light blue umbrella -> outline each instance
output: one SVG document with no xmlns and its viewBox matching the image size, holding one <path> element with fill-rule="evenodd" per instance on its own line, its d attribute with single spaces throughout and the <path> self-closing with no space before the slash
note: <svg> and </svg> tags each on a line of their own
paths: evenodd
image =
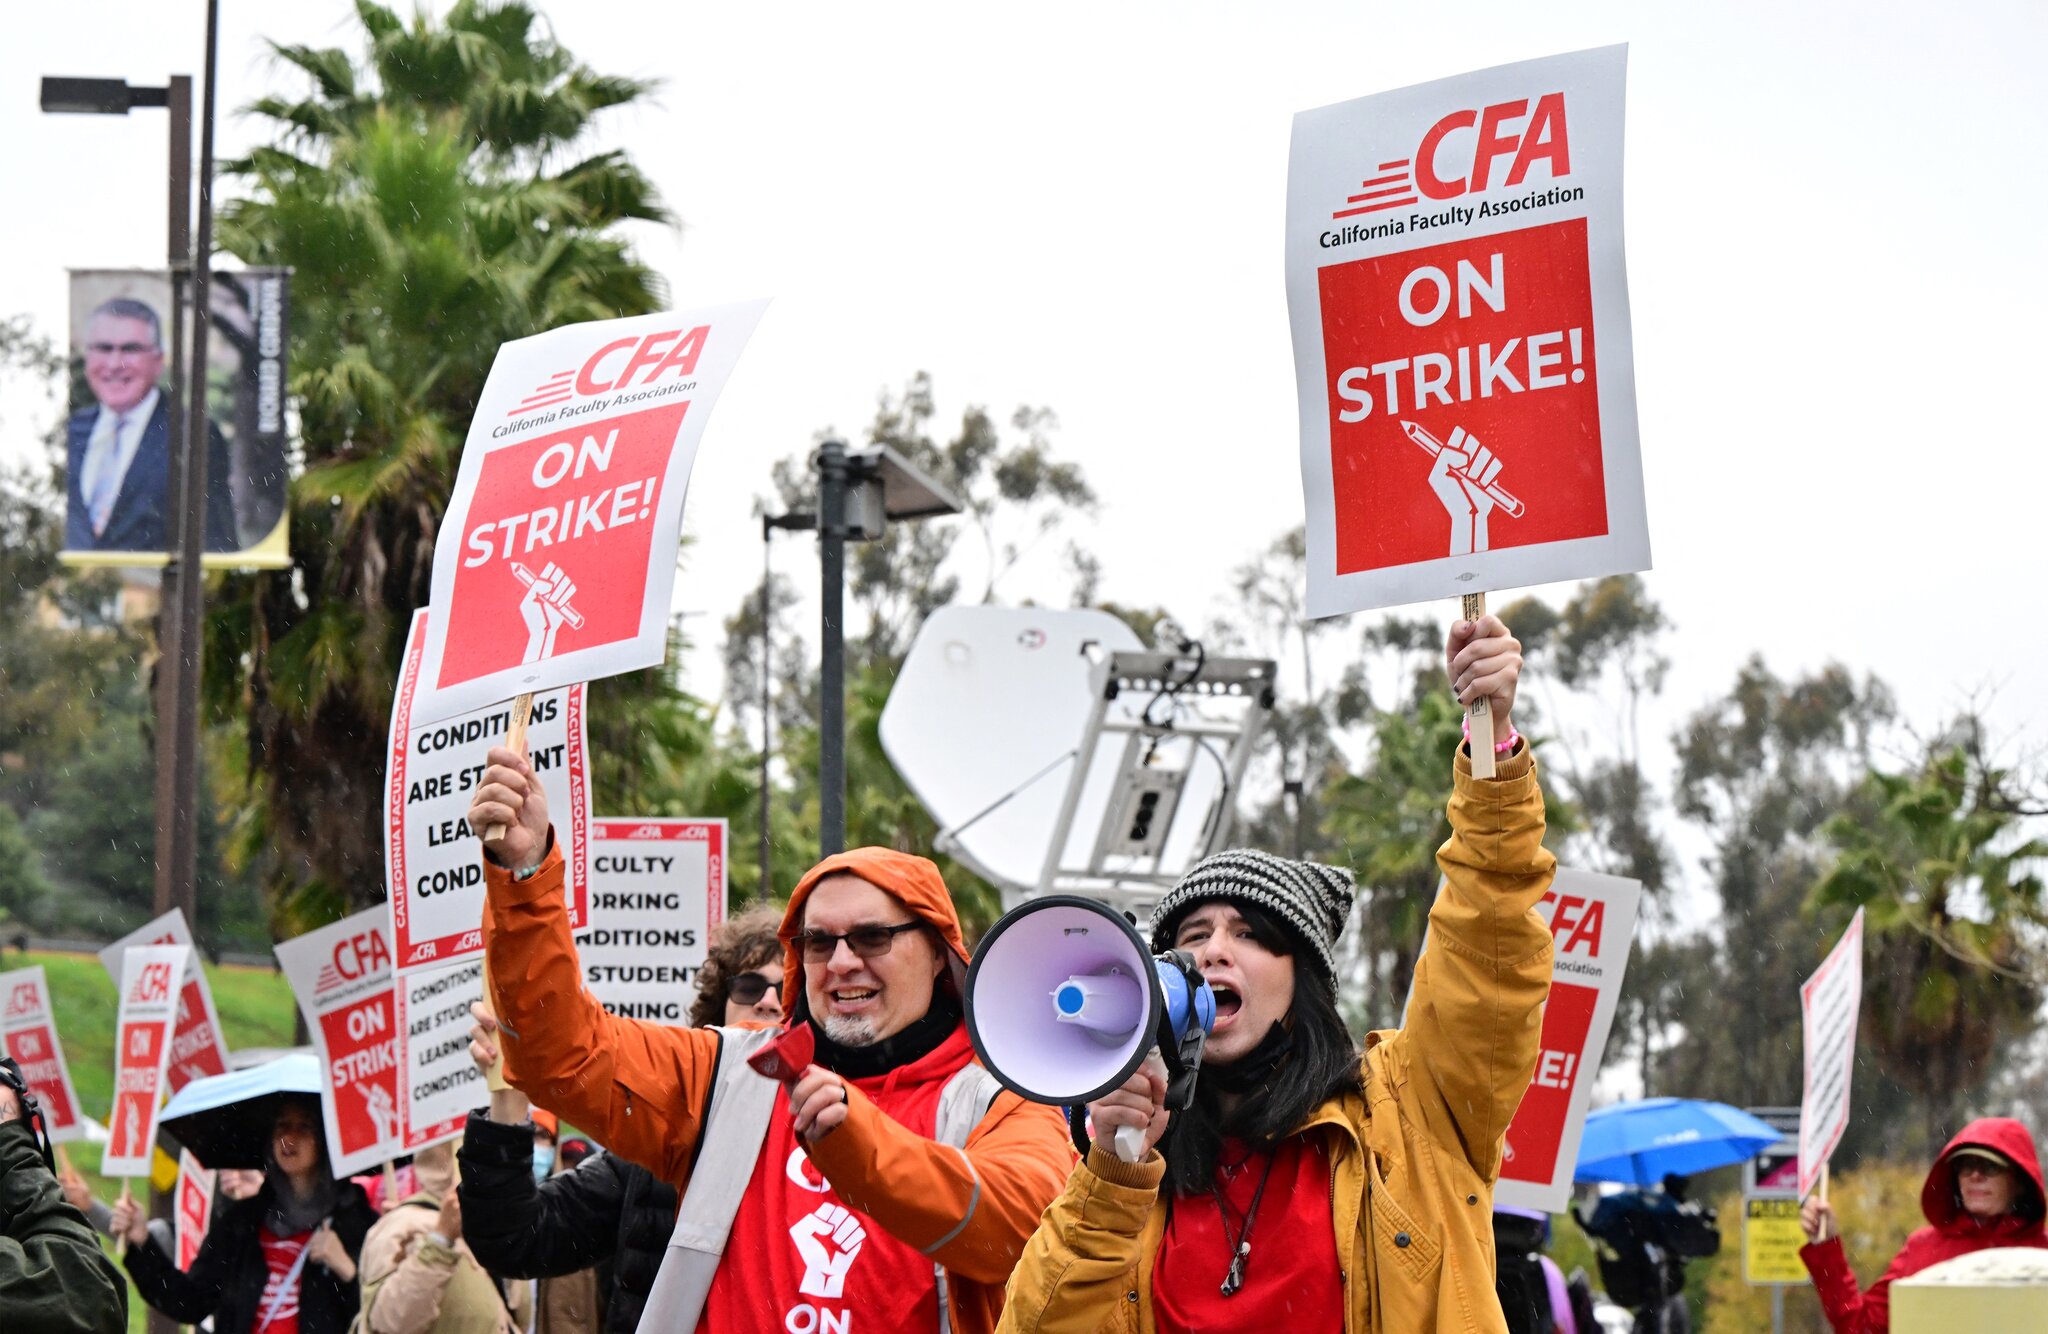
<svg viewBox="0 0 2048 1334">
<path fill-rule="evenodd" d="M 196 1080 L 184 1086 L 162 1110 L 161 1127 L 210 1169 L 265 1167 L 265 1146 L 274 1125 L 280 1095 L 287 1093 L 309 1094 L 317 1101 L 321 1090 L 321 1070 L 316 1056 L 301 1053 L 287 1055 L 249 1068 Z"/>
<path fill-rule="evenodd" d="M 1758 1118 L 1724 1103 L 1695 1099 L 1654 1098 L 1597 1109 L 1587 1116 L 1574 1175 L 1577 1182 L 1621 1182 L 1647 1186 L 1658 1183 L 1667 1174 L 1689 1175 L 1741 1162 L 1782 1140 L 1781 1133 Z"/>
</svg>

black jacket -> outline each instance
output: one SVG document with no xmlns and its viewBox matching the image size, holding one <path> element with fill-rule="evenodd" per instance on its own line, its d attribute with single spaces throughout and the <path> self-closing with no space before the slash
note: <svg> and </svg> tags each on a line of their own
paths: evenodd
<svg viewBox="0 0 2048 1334">
<path fill-rule="evenodd" d="M 221 1206 L 189 1271 L 183 1272 L 154 1241 L 128 1249 L 126 1267 L 140 1295 L 151 1307 L 181 1323 L 194 1324 L 212 1315 L 216 1334 L 252 1334 L 261 1315 L 261 1297 L 269 1274 L 258 1237 L 264 1216 L 271 1206 L 274 1187 L 268 1180 L 255 1197 Z M 298 1334 L 345 1334 L 360 1305 L 358 1283 L 342 1281 L 322 1265 L 309 1260 L 301 1271 Z M 351 1259 L 359 1258 L 366 1233 L 376 1218 L 361 1187 L 346 1181 L 338 1183 L 338 1197 L 329 1221 Z"/>
<path fill-rule="evenodd" d="M 478 1111 L 470 1116 L 459 1155 L 464 1236 L 477 1259 L 494 1275 L 519 1278 L 555 1278 L 595 1266 L 607 1268 L 605 1330 L 610 1334 L 633 1334 L 673 1229 L 678 1200 L 676 1190 L 643 1168 L 608 1153 L 593 1154 L 573 1170 L 537 1185 L 532 1177 L 533 1125 L 494 1123 Z"/>
<path fill-rule="evenodd" d="M 48 1169 L 26 1122 L 15 1120 L 0 1125 L 0 1328 L 11 1334 L 122 1334 L 127 1325 L 127 1290 L 83 1216 L 64 1199 L 61 1188 Z"/>
</svg>

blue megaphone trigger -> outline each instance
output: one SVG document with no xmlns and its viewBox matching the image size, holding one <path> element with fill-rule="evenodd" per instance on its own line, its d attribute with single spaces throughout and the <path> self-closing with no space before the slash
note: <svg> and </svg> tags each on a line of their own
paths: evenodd
<svg viewBox="0 0 2048 1334">
<path fill-rule="evenodd" d="M 1169 1075 L 1166 1104 L 1169 1110 L 1184 1110 L 1191 1104 L 1205 1040 L 1217 1018 L 1214 990 L 1204 981 L 1190 952 L 1176 949 L 1159 953 L 1153 960 L 1164 1003 L 1158 1044 Z"/>
</svg>

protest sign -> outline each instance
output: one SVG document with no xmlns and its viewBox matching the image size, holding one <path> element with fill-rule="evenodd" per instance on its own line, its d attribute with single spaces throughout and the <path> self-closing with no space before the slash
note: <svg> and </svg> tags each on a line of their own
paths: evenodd
<svg viewBox="0 0 2048 1334">
<path fill-rule="evenodd" d="M 1804 1078 L 1800 1113 L 1798 1195 L 1804 1201 L 1821 1179 L 1826 1163 L 1843 1136 L 1850 1114 L 1850 1093 L 1862 984 L 1863 909 L 1859 908 L 1838 944 L 1801 987 Z"/>
<path fill-rule="evenodd" d="M 120 971 L 114 1098 L 109 1117 L 109 1138 L 103 1152 L 101 1174 L 111 1177 L 147 1177 L 151 1172 L 158 1116 L 172 1055 L 173 1035 L 182 1010 L 180 981 L 193 953 L 187 945 L 134 946 L 125 950 Z"/>
<path fill-rule="evenodd" d="M 227 1048 L 197 948 L 189 948 L 179 995 L 177 1020 L 169 1057 L 169 1092 L 175 1093 L 193 1080 L 227 1072 Z M 166 945 L 193 946 L 193 937 L 181 910 L 176 908 L 101 950 L 98 958 L 119 986 L 125 951 L 132 947 Z"/>
<path fill-rule="evenodd" d="M 181 1150 L 179 1157 L 179 1175 L 174 1204 L 174 1239 L 177 1267 L 182 1271 L 189 1271 L 199 1252 L 209 1227 L 218 1174 L 203 1167 L 189 1151 Z"/>
<path fill-rule="evenodd" d="M 421 722 L 415 712 L 429 615 L 423 608 L 415 613 L 393 706 L 388 741 L 385 846 L 394 962 L 400 973 L 481 954 L 485 894 L 481 851 L 466 818 L 472 792 L 487 767 L 484 756 L 505 734 L 510 712 L 502 706 L 439 721 Z M 590 816 L 584 689 L 580 684 L 535 698 L 525 751 L 546 789 L 566 868 L 565 894 L 572 931 L 587 925 L 587 828 Z"/>
<path fill-rule="evenodd" d="M 569 326 L 501 346 L 478 401 L 436 545 L 429 633 L 416 712 L 424 722 L 469 712 L 512 698 L 658 664 L 665 660 L 676 553 L 687 481 L 708 415 L 766 306 L 757 301 Z"/>
<path fill-rule="evenodd" d="M 49 1136 L 54 1144 L 80 1138 L 86 1131 L 57 1030 L 44 971 L 40 965 L 0 974 L 0 1040 L 6 1054 L 17 1062 L 22 1076 L 42 1108 Z"/>
<path fill-rule="evenodd" d="M 697 972 L 708 956 L 708 934 L 723 919 L 726 905 L 726 821 L 602 818 L 592 820 L 590 928 L 577 944 L 587 988 L 608 1011 L 621 1016 L 680 1026 L 687 1026 Z"/>
<path fill-rule="evenodd" d="M 1287 287 L 1297 373 L 1308 558 L 1308 611 L 1315 616 L 1647 568 L 1650 562 L 1639 453 L 1622 223 L 1622 155 L 1626 47 L 1615 46 L 1479 71 L 1300 113 L 1293 124 L 1287 211 Z"/>
<path fill-rule="evenodd" d="M 337 1178 L 352 1175 L 403 1154 L 399 1101 L 400 1046 L 393 1001 L 393 972 L 386 909 L 377 906 L 276 945 L 275 952 L 310 1032 L 325 1075 L 321 1095 L 329 1162 Z"/>
<path fill-rule="evenodd" d="M 1637 881 L 1561 868 L 1537 908 L 1552 930 L 1554 950 L 1552 983 L 1542 1019 L 1541 1048 L 1533 1079 L 1507 1130 L 1503 1164 L 1494 1195 L 1497 1204 L 1559 1212 L 1567 1208 L 1586 1116 L 1626 971 L 1642 887 Z"/>
<path fill-rule="evenodd" d="M 489 1100 L 483 1077 L 469 1056 L 470 1005 L 484 999 L 483 959 L 475 958 L 415 972 L 398 977 L 393 988 L 404 1059 L 400 1103 L 404 1152 L 412 1152 L 460 1133 L 468 1112 Z"/>
</svg>

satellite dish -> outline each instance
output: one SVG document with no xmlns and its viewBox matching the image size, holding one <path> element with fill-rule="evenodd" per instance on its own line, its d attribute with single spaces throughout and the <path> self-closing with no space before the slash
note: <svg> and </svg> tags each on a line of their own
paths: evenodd
<svg viewBox="0 0 2048 1334">
<path fill-rule="evenodd" d="M 919 631 L 880 719 L 880 743 L 900 775 L 945 831 L 948 850 L 982 877 L 1008 890 L 1038 885 L 1079 746 L 1094 706 L 1095 665 L 1083 650 L 1090 644 L 1110 652 L 1143 650 L 1136 633 L 1111 614 L 1090 610 L 949 606 L 933 611 Z"/>
</svg>

